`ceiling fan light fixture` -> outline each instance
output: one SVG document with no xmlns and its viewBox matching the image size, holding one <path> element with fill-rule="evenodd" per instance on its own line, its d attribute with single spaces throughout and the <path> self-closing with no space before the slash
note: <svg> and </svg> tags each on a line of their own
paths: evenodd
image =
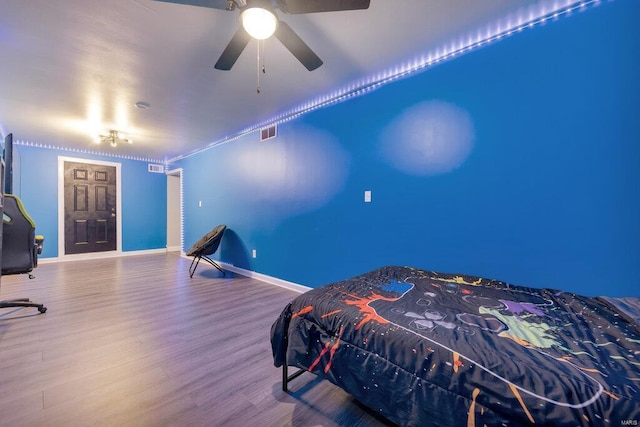
<svg viewBox="0 0 640 427">
<path fill-rule="evenodd" d="M 133 140 L 129 138 L 122 138 L 117 130 L 109 130 L 108 134 L 99 135 L 93 139 L 96 144 L 109 143 L 111 147 L 117 147 L 118 143 L 123 143 L 132 144 Z"/>
<path fill-rule="evenodd" d="M 274 34 L 277 26 L 277 19 L 274 12 L 268 9 L 260 7 L 248 7 L 242 11 L 240 17 L 243 27 L 248 34 L 255 39 L 262 40 L 269 38 Z"/>
</svg>

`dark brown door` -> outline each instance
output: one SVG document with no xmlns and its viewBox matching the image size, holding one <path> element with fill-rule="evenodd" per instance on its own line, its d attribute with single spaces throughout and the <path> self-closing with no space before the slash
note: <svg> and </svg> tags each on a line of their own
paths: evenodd
<svg viewBox="0 0 640 427">
<path fill-rule="evenodd" d="M 74 254 L 117 250 L 116 216 L 116 167 L 103 165 L 81 163 L 66 161 L 64 163 L 65 254 Z"/>
</svg>

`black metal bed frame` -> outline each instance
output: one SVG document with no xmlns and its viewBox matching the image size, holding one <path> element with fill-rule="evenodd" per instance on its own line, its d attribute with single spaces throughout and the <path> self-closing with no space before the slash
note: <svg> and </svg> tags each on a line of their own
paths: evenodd
<svg viewBox="0 0 640 427">
<path fill-rule="evenodd" d="M 287 362 L 285 362 L 282 367 L 282 389 L 284 392 L 288 392 L 288 384 L 289 382 L 303 374 L 303 373 L 308 372 L 308 370 L 300 368 L 297 371 L 290 375 L 288 373 L 288 367 L 286 363 Z"/>
</svg>

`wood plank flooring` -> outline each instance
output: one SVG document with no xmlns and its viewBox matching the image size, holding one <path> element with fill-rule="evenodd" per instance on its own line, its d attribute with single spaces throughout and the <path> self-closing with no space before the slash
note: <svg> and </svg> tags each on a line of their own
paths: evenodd
<svg viewBox="0 0 640 427">
<path fill-rule="evenodd" d="M 231 273 L 224 277 L 208 265 L 201 265 L 192 280 L 188 276 L 189 260 L 172 253 L 95 260 L 42 264 L 34 271 L 36 278 L 30 281 L 26 275 L 1 277 L 0 299 L 27 297 L 45 304 L 49 311 L 41 315 L 34 308 L 0 309 L 0 426 L 387 426 L 392 425 L 336 387 L 307 373 L 290 384 L 290 393 L 281 392 L 281 371 L 273 366 L 269 338 L 270 327 L 286 304 L 296 296 L 295 292 Z"/>
</svg>

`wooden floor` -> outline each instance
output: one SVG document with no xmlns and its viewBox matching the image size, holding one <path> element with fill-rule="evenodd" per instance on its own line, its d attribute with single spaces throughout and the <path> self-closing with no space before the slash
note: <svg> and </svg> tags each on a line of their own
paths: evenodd
<svg viewBox="0 0 640 427">
<path fill-rule="evenodd" d="M 271 325 L 285 305 L 296 296 L 295 292 L 229 273 L 224 277 L 208 265 L 200 266 L 193 279 L 188 278 L 189 260 L 174 254 L 159 254 L 97 260 L 41 264 L 34 272 L 37 277 L 31 281 L 25 276 L 2 276 L 0 299 L 27 297 L 45 304 L 49 311 L 42 315 L 33 309 L 0 309 L 0 425 L 15 426 L 288 426 L 378 426 L 391 425 L 335 386 L 308 373 L 294 381 L 288 394 L 281 391 L 281 371 L 273 366 L 269 338 Z"/>
</svg>

